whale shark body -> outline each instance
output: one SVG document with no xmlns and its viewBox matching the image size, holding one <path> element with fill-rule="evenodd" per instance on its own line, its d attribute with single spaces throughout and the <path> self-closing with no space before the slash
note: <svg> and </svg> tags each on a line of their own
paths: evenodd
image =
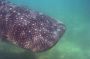
<svg viewBox="0 0 90 59">
<path fill-rule="evenodd" d="M 47 50 L 53 47 L 58 41 L 62 36 L 64 34 L 65 30 L 65 25 L 61 22 L 56 21 L 55 19 L 49 16 L 39 12 L 31 10 L 32 9 L 21 7 L 23 6 L 18 6 L 14 4 L 12 4 L 12 3 L 5 0 L 0 0 L 0 38 L 6 38 L 4 39 L 24 49 L 33 51 L 34 52 L 39 52 Z"/>
</svg>

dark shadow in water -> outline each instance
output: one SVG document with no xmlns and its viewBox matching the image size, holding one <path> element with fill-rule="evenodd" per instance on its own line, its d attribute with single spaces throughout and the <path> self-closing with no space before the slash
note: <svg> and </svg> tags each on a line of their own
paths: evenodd
<svg viewBox="0 0 90 59">
<path fill-rule="evenodd" d="M 36 59 L 36 58 L 35 54 L 34 54 L 30 52 L 25 52 L 27 51 L 20 53 L 15 53 L 4 51 L 0 51 L 0 59 Z"/>
<path fill-rule="evenodd" d="M 13 52 L 13 48 L 15 51 L 14 47 L 17 47 L 15 46 L 10 44 L 12 43 L 7 43 L 7 45 L 5 41 L 3 44 L 3 41 L 0 41 L 0 59 L 36 59 L 37 58 L 35 54 L 36 53 L 34 53 L 30 51 L 26 51 L 26 50 L 22 52 L 18 52 L 19 53 L 15 52 L 17 53 Z M 9 51 L 9 47 L 10 48 L 13 47 L 12 50 L 12 51 L 10 51 L 11 49 Z M 20 51 L 20 49 L 18 50 Z"/>
</svg>

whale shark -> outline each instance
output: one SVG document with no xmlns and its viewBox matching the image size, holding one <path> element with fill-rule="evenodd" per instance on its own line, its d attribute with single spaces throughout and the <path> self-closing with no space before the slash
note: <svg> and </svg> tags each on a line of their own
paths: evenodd
<svg viewBox="0 0 90 59">
<path fill-rule="evenodd" d="M 54 18 L 42 13 L 38 11 L 35 11 L 29 8 L 26 8 L 22 6 L 17 6 L 17 5 L 10 2 L 11 1 L 4 0 L 0 0 L 0 37 L 3 41 L 3 38 L 8 41 L 15 45 L 20 47 L 21 48 L 35 52 L 41 52 L 46 51 L 54 46 L 60 39 L 63 35 L 66 29 L 65 29 L 66 27 L 64 23 L 60 21 L 59 22 L 55 19 Z"/>
</svg>

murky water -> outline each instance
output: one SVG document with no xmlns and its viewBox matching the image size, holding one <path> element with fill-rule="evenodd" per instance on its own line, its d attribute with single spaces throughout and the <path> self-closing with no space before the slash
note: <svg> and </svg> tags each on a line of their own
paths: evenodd
<svg viewBox="0 0 90 59">
<path fill-rule="evenodd" d="M 62 21 L 64 22 L 67 28 L 65 33 L 59 42 L 51 49 L 45 52 L 39 53 L 33 53 L 29 51 L 26 51 L 17 47 L 11 45 L 11 44 L 0 42 L 0 59 L 90 59 L 90 1 L 88 0 L 10 0 L 11 2 L 21 6 L 23 5 L 25 7 L 32 8 L 30 9 L 36 10 L 38 11 L 46 14 L 57 19 L 57 20 Z"/>
</svg>

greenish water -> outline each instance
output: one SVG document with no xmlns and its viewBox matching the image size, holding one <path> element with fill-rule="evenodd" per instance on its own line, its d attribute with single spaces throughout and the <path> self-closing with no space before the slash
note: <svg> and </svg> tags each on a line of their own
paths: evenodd
<svg viewBox="0 0 90 59">
<path fill-rule="evenodd" d="M 25 51 L 21 49 L 16 47 L 9 44 L 4 43 L 0 42 L 0 59 L 90 59 L 90 0 L 9 0 L 13 3 L 18 4 L 16 5 L 21 5 L 29 7 L 34 10 L 36 10 L 46 14 L 59 20 L 64 22 L 65 23 L 67 28 L 65 33 L 64 35 L 58 43 L 51 49 L 45 52 L 39 53 L 35 53 L 35 54 L 31 52 Z"/>
</svg>

